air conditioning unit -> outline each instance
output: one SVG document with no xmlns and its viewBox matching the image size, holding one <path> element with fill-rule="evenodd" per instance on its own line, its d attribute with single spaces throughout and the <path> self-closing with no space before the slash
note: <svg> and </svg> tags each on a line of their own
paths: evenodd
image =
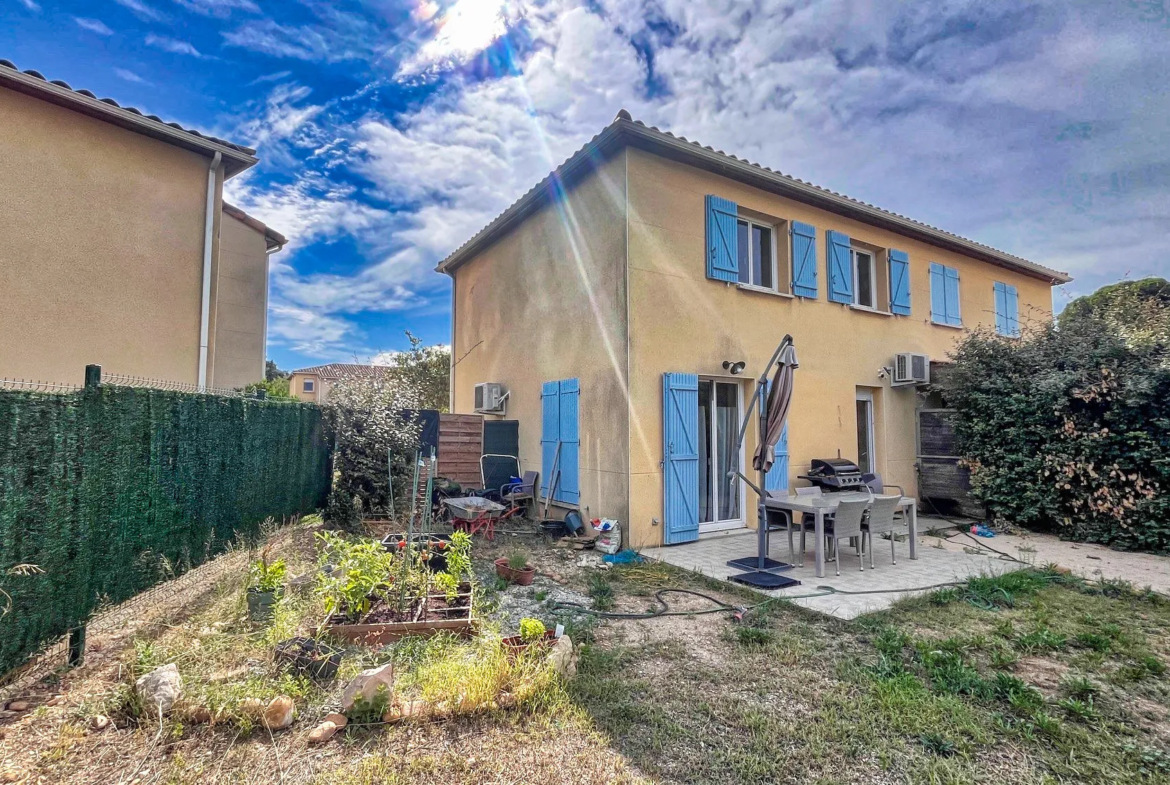
<svg viewBox="0 0 1170 785">
<path fill-rule="evenodd" d="M 508 394 L 501 383 L 480 383 L 475 385 L 474 392 L 474 409 L 476 413 L 505 415 Z"/>
<path fill-rule="evenodd" d="M 895 358 L 892 386 L 898 386 L 928 384 L 930 380 L 930 363 L 928 355 L 915 353 L 898 353 Z"/>
</svg>

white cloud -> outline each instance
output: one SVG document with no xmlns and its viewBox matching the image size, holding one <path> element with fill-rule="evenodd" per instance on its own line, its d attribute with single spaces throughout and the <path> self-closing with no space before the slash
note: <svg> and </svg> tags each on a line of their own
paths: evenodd
<svg viewBox="0 0 1170 785">
<path fill-rule="evenodd" d="M 281 134 L 319 141 L 302 180 L 248 197 L 272 213 L 275 229 L 286 219 L 304 239 L 354 234 L 368 251 L 369 266 L 349 275 L 296 275 L 294 250 L 284 260 L 276 288 L 295 306 L 340 321 L 357 311 L 416 307 L 440 281 L 428 271 L 611 121 L 621 106 L 653 125 L 1082 277 L 1085 292 L 1111 278 L 1167 272 L 1160 239 L 1170 228 L 1170 160 L 1163 140 L 1167 95 L 1160 59 L 1170 55 L 1164 26 L 1088 6 L 1045 0 L 1023 4 L 949 0 L 925 9 L 888 0 L 812 0 L 796 6 L 728 0 L 515 0 L 501 16 L 498 3 L 460 0 L 443 15 L 437 3 L 416 3 L 416 17 L 430 36 L 394 72 L 402 77 L 466 63 L 510 26 L 523 30 L 518 74 L 464 77 L 456 69 L 432 98 L 393 117 L 332 115 L 291 94 L 267 109 Z M 274 36 L 252 47 L 283 56 L 323 60 L 362 52 L 270 23 L 245 28 Z M 393 210 L 366 207 L 352 189 L 326 186 L 335 166 L 368 178 Z M 1092 129 L 1086 137 L 1062 137 L 1061 128 L 1082 121 Z M 483 15 L 470 28 L 454 13 L 462 7 Z"/>
<path fill-rule="evenodd" d="M 102 22 L 96 19 L 79 17 L 73 17 L 76 24 L 86 30 L 102 36 L 110 36 L 115 32 Z"/>
<path fill-rule="evenodd" d="M 162 36 L 151 33 L 144 38 L 145 44 L 168 52 L 200 58 L 205 57 L 193 45 L 188 42 Z"/>
<path fill-rule="evenodd" d="M 203 15 L 222 18 L 229 16 L 233 11 L 238 10 L 257 14 L 261 8 L 252 0 L 173 0 L 187 10 Z"/>
<path fill-rule="evenodd" d="M 19 0 L 24 7 L 28 10 L 34 12 L 38 12 L 41 10 L 40 5 L 32 0 Z"/>
<path fill-rule="evenodd" d="M 167 17 L 155 8 L 140 0 L 114 0 L 119 4 L 128 9 L 140 18 L 149 21 L 161 21 Z"/>
<path fill-rule="evenodd" d="M 114 73 L 120 78 L 126 81 L 134 83 L 148 85 L 152 83 L 132 71 L 120 67 L 113 69 Z"/>
</svg>

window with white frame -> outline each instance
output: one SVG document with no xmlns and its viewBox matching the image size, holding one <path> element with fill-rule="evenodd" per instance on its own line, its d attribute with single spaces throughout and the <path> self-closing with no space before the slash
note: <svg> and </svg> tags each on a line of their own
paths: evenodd
<svg viewBox="0 0 1170 785">
<path fill-rule="evenodd" d="M 314 391 L 314 381 L 309 379 L 304 379 L 302 389 L 304 393 L 309 393 Z"/>
<path fill-rule="evenodd" d="M 874 254 L 870 251 L 853 247 L 850 251 L 854 278 L 853 287 L 854 305 L 872 309 L 877 309 L 877 274 Z"/>
<path fill-rule="evenodd" d="M 778 290 L 777 282 L 775 236 L 774 227 L 744 218 L 739 218 L 737 222 L 738 257 L 738 280 L 740 284 L 772 290 Z"/>
</svg>

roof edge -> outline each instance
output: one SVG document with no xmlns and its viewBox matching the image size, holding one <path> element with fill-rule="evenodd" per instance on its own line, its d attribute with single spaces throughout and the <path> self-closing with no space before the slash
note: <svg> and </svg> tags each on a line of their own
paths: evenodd
<svg viewBox="0 0 1170 785">
<path fill-rule="evenodd" d="M 782 196 L 949 250 L 1038 278 L 1053 285 L 1071 282 L 1070 275 L 906 217 L 822 188 L 781 173 L 633 120 L 623 109 L 613 122 L 468 241 L 445 258 L 435 269 L 450 276 L 461 265 L 488 247 L 514 226 L 552 199 L 557 183 L 564 187 L 579 179 L 616 150 L 631 146 L 716 173 Z"/>
<path fill-rule="evenodd" d="M 269 227 L 258 219 L 250 215 L 240 208 L 223 200 L 222 205 L 223 212 L 261 233 L 265 236 L 266 244 L 269 250 L 281 248 L 289 241 L 285 236 Z"/>
<path fill-rule="evenodd" d="M 217 152 L 222 156 L 226 179 L 257 164 L 258 158 L 244 151 L 249 149 L 193 131 L 174 126 L 114 103 L 110 103 L 111 99 L 99 99 L 70 88 L 63 82 L 49 81 L 37 75 L 0 65 L 0 85 L 110 123 L 131 131 L 210 157 Z"/>
</svg>

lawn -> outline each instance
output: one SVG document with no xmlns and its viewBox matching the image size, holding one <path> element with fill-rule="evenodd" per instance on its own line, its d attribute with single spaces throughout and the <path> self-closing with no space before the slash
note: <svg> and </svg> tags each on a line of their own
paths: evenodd
<svg viewBox="0 0 1170 785">
<path fill-rule="evenodd" d="M 348 783 L 504 782 L 929 783 L 1170 782 L 1170 683 L 1163 672 L 1170 655 L 1170 600 L 1120 584 L 1090 584 L 1054 571 L 1036 570 L 973 581 L 850 623 L 774 601 L 742 613 L 699 613 L 717 606 L 697 595 L 663 594 L 677 616 L 597 622 L 556 605 L 570 597 L 616 613 L 643 614 L 658 606 L 654 593 L 665 588 L 689 588 L 746 609 L 763 598 L 664 565 L 648 564 L 604 570 L 577 566 L 578 553 L 531 545 L 527 550 L 541 574 L 529 589 L 495 583 L 490 562 L 524 539 L 499 538 L 495 544 L 476 539 L 473 553 L 485 634 L 475 639 L 410 639 L 384 648 L 350 647 L 338 681 L 320 684 L 279 671 L 270 663 L 273 643 L 312 628 L 324 613 L 313 590 L 288 591 L 271 624 L 258 628 L 246 621 L 243 576 L 218 581 L 125 638 L 96 647 L 85 667 L 40 684 L 37 695 L 61 698 L 5 720 L 0 756 L 7 781 L 187 783 L 227 782 Z M 457 709 L 388 725 L 368 716 L 320 746 L 308 743 L 309 730 L 336 705 L 342 685 L 362 668 L 393 661 L 398 691 Z M 495 635 L 513 633 L 516 607 L 531 607 L 550 626 L 560 620 L 581 645 L 577 678 L 563 682 L 536 663 L 503 658 Z M 135 675 L 163 662 L 176 662 L 185 681 L 183 703 L 162 720 L 137 712 L 128 687 Z M 316 560 L 310 523 L 276 535 L 273 553 L 288 560 L 291 575 L 308 573 Z M 291 730 L 270 732 L 245 707 L 249 699 L 268 700 L 279 693 L 295 699 L 298 718 Z M 214 723 L 190 720 L 192 706 L 211 710 Z M 113 717 L 116 728 L 92 729 L 96 714 Z"/>
</svg>

